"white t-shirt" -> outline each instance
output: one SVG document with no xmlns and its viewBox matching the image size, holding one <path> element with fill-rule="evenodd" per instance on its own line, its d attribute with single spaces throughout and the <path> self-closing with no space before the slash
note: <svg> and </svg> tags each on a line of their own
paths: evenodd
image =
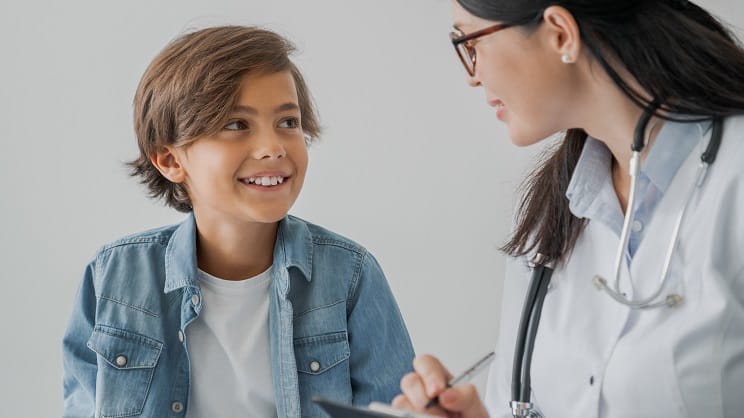
<svg viewBox="0 0 744 418">
<path fill-rule="evenodd" d="M 191 383 L 186 418 L 198 418 L 227 416 L 256 417 L 277 417 L 272 380 L 268 313 L 269 303 L 270 269 L 252 278 L 239 281 L 222 280 L 199 270 L 199 279 L 201 287 L 202 307 L 199 317 L 188 325 L 186 339 L 191 369 Z"/>
</svg>

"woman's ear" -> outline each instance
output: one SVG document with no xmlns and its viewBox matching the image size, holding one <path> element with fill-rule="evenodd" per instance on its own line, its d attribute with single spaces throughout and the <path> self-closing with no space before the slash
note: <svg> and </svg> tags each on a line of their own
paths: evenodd
<svg viewBox="0 0 744 418">
<path fill-rule="evenodd" d="M 178 158 L 175 148 L 168 146 L 161 146 L 150 157 L 151 162 L 165 178 L 174 183 L 182 183 L 185 179 L 186 173 Z"/>
<path fill-rule="evenodd" d="M 580 31 L 577 23 L 572 14 L 566 9 L 560 6 L 551 6 L 546 8 L 543 14 L 544 23 L 548 29 L 549 43 L 550 47 L 556 52 L 556 59 L 560 59 L 563 63 L 568 64 L 574 63 L 578 60 L 581 49 L 581 40 Z"/>
</svg>

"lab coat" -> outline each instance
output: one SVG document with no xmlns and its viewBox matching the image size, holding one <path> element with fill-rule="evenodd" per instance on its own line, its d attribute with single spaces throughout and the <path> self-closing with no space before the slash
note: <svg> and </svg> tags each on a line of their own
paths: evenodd
<svg viewBox="0 0 744 418">
<path fill-rule="evenodd" d="M 556 268 L 544 304 L 532 360 L 532 400 L 537 410 L 546 418 L 575 417 L 632 418 L 672 417 L 744 417 L 744 117 L 730 117 L 725 122 L 721 148 L 701 191 L 691 203 L 681 230 L 668 281 L 668 287 L 684 296 L 684 303 L 680 307 L 633 310 L 617 302 L 593 286 L 592 279 L 597 272 L 614 284 L 614 260 L 619 240 L 618 234 L 598 222 L 588 222 L 569 258 Z M 707 144 L 709 132 L 683 163 L 656 209 L 643 240 L 629 264 L 623 263 L 621 270 L 621 291 L 636 299 L 650 295 L 657 286 L 677 215 L 687 199 L 700 162 L 700 150 Z M 497 359 L 491 367 L 485 400 L 492 417 L 511 417 L 509 406 L 512 364 L 518 323 L 531 272 L 522 257 L 508 260 L 504 289 Z"/>
</svg>

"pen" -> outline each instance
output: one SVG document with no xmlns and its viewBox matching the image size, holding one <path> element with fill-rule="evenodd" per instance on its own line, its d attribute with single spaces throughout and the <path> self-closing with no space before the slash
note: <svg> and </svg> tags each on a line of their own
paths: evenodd
<svg viewBox="0 0 744 418">
<path fill-rule="evenodd" d="M 495 357 L 495 352 L 491 350 L 487 355 L 480 359 L 473 365 L 460 375 L 457 377 L 452 379 L 446 384 L 446 388 L 450 388 L 461 382 L 470 380 L 473 377 L 488 366 Z M 425 407 L 427 409 L 438 404 L 438 396 L 429 400 Z"/>
</svg>

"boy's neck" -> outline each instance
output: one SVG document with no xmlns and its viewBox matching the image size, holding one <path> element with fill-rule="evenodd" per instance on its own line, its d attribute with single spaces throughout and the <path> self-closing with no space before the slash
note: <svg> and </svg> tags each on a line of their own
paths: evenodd
<svg viewBox="0 0 744 418">
<path fill-rule="evenodd" d="M 233 224 L 201 222 L 197 218 L 197 256 L 199 268 L 213 276 L 226 280 L 242 280 L 257 276 L 265 271 L 272 265 L 274 245 L 278 226 L 278 222 L 270 223 L 261 223 L 255 222 L 237 225 Z"/>
</svg>

